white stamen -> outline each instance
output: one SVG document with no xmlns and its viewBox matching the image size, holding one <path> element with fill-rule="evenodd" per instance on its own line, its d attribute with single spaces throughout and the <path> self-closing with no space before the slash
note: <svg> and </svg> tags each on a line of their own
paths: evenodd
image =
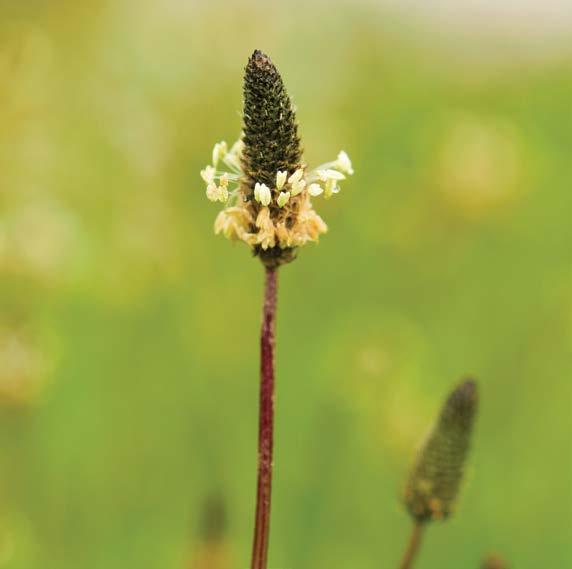
<svg viewBox="0 0 572 569">
<path fill-rule="evenodd" d="M 318 196 L 324 192 L 324 189 L 318 184 L 314 183 L 309 185 L 308 191 L 311 196 L 314 197 Z"/>
<path fill-rule="evenodd" d="M 342 173 L 332 169 L 327 169 L 323 170 L 318 170 L 317 173 L 318 176 L 321 181 L 326 182 L 329 180 L 341 180 L 345 179 L 345 175 Z"/>
<path fill-rule="evenodd" d="M 304 172 L 303 168 L 299 168 L 289 177 L 288 182 L 293 185 L 297 183 L 302 179 Z"/>
<path fill-rule="evenodd" d="M 208 184 L 212 183 L 214 180 L 215 174 L 215 170 L 213 166 L 208 165 L 200 172 L 201 178 Z"/>
<path fill-rule="evenodd" d="M 216 167 L 221 158 L 222 158 L 226 155 L 228 151 L 227 144 L 224 140 L 220 142 L 215 144 L 213 149 L 212 156 L 213 165 Z"/>
<path fill-rule="evenodd" d="M 272 197 L 270 189 L 264 184 L 256 183 L 255 185 L 254 194 L 255 200 L 261 203 L 265 206 L 269 205 Z"/>
<path fill-rule="evenodd" d="M 276 188 L 277 190 L 281 190 L 284 185 L 286 181 L 287 175 L 287 171 L 279 171 L 277 172 L 276 181 Z"/>
<path fill-rule="evenodd" d="M 278 195 L 277 202 L 278 206 L 282 208 L 289 200 L 290 198 L 290 192 L 280 192 L 279 197 Z"/>
<path fill-rule="evenodd" d="M 354 172 L 351 161 L 347 153 L 343 150 L 339 152 L 337 158 L 336 165 L 339 170 L 352 176 Z"/>
<path fill-rule="evenodd" d="M 304 189 L 306 185 L 306 181 L 304 180 L 298 180 L 291 184 L 291 196 L 295 196 L 301 193 Z"/>
</svg>

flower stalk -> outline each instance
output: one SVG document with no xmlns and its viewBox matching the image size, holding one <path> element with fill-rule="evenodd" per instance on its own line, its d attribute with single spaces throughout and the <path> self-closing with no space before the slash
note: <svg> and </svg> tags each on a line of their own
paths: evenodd
<svg viewBox="0 0 572 569">
<path fill-rule="evenodd" d="M 267 565 L 270 523 L 273 458 L 274 406 L 274 390 L 275 384 L 274 369 L 275 327 L 277 300 L 278 268 L 266 268 L 265 275 L 265 288 L 260 343 L 260 401 L 258 452 L 258 473 L 254 536 L 251 569 L 265 569 Z"/>
<path fill-rule="evenodd" d="M 417 522 L 413 524 L 409 540 L 400 565 L 400 569 L 411 569 L 420 547 L 424 529 L 424 524 Z"/>
</svg>

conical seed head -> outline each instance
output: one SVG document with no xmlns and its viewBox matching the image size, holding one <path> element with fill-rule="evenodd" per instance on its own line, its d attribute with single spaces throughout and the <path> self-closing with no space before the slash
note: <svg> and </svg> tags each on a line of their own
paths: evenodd
<svg viewBox="0 0 572 569">
<path fill-rule="evenodd" d="M 437 421 L 418 453 L 409 477 L 405 492 L 405 503 L 411 516 L 418 522 L 447 518 L 453 511 L 462 479 L 464 467 L 468 453 L 473 426 L 477 410 L 477 388 L 474 380 L 465 380 L 450 395 L 444 405 Z"/>
<path fill-rule="evenodd" d="M 253 193 L 255 182 L 265 184 L 272 189 L 275 185 L 277 171 L 287 171 L 289 176 L 300 166 L 302 153 L 299 140 L 295 113 L 279 72 L 268 56 L 257 49 L 251 56 L 245 69 L 244 84 L 244 135 L 243 168 L 249 190 Z"/>
<path fill-rule="evenodd" d="M 302 152 L 298 135 L 298 128 L 295 113 L 279 72 L 268 56 L 256 49 L 250 58 L 246 67 L 244 80 L 243 149 L 242 160 L 244 197 L 250 201 L 255 219 L 262 206 L 251 198 L 255 196 L 254 190 L 257 183 L 266 185 L 272 192 L 270 209 L 272 222 L 276 222 L 282 215 L 276 201 L 279 192 L 275 189 L 278 172 L 286 172 L 287 178 L 301 167 Z M 290 262 L 296 258 L 296 248 L 275 246 L 270 247 L 257 244 L 253 250 L 265 265 L 273 268 Z M 295 223 L 300 203 L 296 201 L 288 207 L 292 215 L 284 220 L 286 229 L 290 229 Z"/>
</svg>

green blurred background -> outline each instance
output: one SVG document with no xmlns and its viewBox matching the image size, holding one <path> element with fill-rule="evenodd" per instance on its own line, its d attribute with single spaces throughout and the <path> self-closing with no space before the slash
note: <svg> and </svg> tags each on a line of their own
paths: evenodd
<svg viewBox="0 0 572 569">
<path fill-rule="evenodd" d="M 0 6 L 0 569 L 242 569 L 249 564 L 255 489 L 258 346 L 263 271 L 244 246 L 213 236 L 212 225 L 218 208 L 206 200 L 198 171 L 209 161 L 213 142 L 236 139 L 240 131 L 242 69 L 255 47 L 271 54 L 296 104 L 308 164 L 315 165 L 347 149 L 357 172 L 334 200 L 315 204 L 331 229 L 318 246 L 309 246 L 281 274 L 278 329 L 278 379 L 275 478 L 270 565 L 272 569 L 393 568 L 400 556 L 410 525 L 398 499 L 412 454 L 450 388 L 467 373 L 480 379 L 482 404 L 469 475 L 457 516 L 429 530 L 419 568 L 476 568 L 485 552 L 500 551 L 517 569 L 572 567 L 572 53 L 565 1 L 545 20 L 540 3 L 526 2 L 513 14 L 485 17 L 441 0 L 432 11 L 415 2 L 392 8 L 372 2 L 142 1 L 1 1 Z"/>
</svg>

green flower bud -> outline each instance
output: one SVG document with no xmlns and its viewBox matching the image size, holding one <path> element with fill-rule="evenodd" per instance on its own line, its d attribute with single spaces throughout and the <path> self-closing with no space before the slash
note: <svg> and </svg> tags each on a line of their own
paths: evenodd
<svg viewBox="0 0 572 569">
<path fill-rule="evenodd" d="M 448 517 L 453 511 L 462 479 L 464 466 L 469 450 L 470 440 L 477 409 L 477 389 L 475 381 L 467 380 L 460 384 L 450 395 L 443 407 L 437 421 L 426 440 L 418 452 L 406 486 L 404 498 L 405 504 L 412 518 L 419 523 Z"/>
</svg>

